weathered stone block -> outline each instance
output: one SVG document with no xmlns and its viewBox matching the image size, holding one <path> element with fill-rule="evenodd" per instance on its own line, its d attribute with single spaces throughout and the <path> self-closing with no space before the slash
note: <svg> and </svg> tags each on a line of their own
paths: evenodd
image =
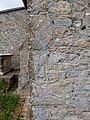
<svg viewBox="0 0 90 120">
<path fill-rule="evenodd" d="M 66 1 L 59 1 L 55 3 L 54 2 L 50 4 L 49 2 L 48 8 L 50 13 L 53 13 L 56 14 L 54 13 L 59 14 L 69 14 L 71 12 L 70 3 Z"/>
<path fill-rule="evenodd" d="M 64 120 L 79 120 L 77 117 L 77 115 L 66 115 L 64 118 Z"/>
<path fill-rule="evenodd" d="M 72 20 L 68 18 L 60 18 L 56 19 L 52 21 L 54 25 L 58 27 L 61 26 L 71 26 L 72 24 Z"/>
<path fill-rule="evenodd" d="M 83 118 L 82 116 L 83 120 L 90 120 L 90 112 L 83 112 Z"/>
<path fill-rule="evenodd" d="M 33 114 L 33 118 L 32 116 L 33 120 L 62 120 L 64 116 L 67 112 L 65 110 L 64 111 L 62 106 L 55 105 L 49 106 L 51 105 L 45 106 L 46 105 L 42 106 L 32 106 Z"/>
</svg>

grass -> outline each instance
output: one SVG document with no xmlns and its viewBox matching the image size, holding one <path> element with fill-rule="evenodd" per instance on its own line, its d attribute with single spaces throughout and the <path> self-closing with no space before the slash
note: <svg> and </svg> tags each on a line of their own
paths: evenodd
<svg viewBox="0 0 90 120">
<path fill-rule="evenodd" d="M 10 116 L 11 112 L 14 108 L 15 106 L 19 101 L 19 96 L 16 95 L 11 92 L 7 93 L 2 93 L 0 96 L 0 120 L 10 120 Z"/>
<path fill-rule="evenodd" d="M 0 90 L 4 89 L 6 87 L 6 83 L 2 78 L 2 81 L 0 78 Z"/>
<path fill-rule="evenodd" d="M 15 91 L 17 87 L 17 83 L 14 83 L 12 88 L 8 91 L 6 91 L 7 85 L 7 83 L 2 79 L 0 79 L 0 120 L 10 120 L 12 116 L 11 115 L 11 114 L 13 111 L 17 103 L 18 104 L 20 100 L 20 97 L 19 96 L 15 94 Z M 19 118 L 16 120 L 20 120 L 20 117 L 16 116 Z"/>
</svg>

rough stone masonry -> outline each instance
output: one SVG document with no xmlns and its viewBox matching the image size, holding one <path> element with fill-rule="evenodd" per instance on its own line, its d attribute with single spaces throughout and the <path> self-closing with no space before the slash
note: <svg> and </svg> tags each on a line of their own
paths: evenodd
<svg viewBox="0 0 90 120">
<path fill-rule="evenodd" d="M 90 0 L 27 0 L 28 6 L 27 12 L 24 10 L 8 12 L 9 13 L 0 14 L 0 53 L 13 53 L 12 65 L 15 69 L 20 68 L 19 88 L 22 92 L 24 89 L 27 91 L 27 95 L 30 92 L 30 103 L 32 108 L 32 113 L 31 120 L 90 120 Z M 29 90 L 32 88 L 31 92 Z"/>
<path fill-rule="evenodd" d="M 29 72 L 32 89 L 30 101 L 32 108 L 32 120 L 90 120 L 90 0 L 32 0 L 34 1 L 28 0 L 28 8 L 27 12 L 28 18 L 28 27 L 29 49 Z"/>
<path fill-rule="evenodd" d="M 19 69 L 20 67 L 20 51 L 19 49 L 20 47 L 27 38 L 26 29 L 27 22 L 26 21 L 26 13 L 25 9 L 20 9 L 20 8 L 15 10 L 13 9 L 8 11 L 6 10 L 7 11 L 2 11 L 2 13 L 0 13 L 0 54 L 8 54 L 8 53 L 13 55 L 12 60 L 12 67 L 15 69 Z"/>
</svg>

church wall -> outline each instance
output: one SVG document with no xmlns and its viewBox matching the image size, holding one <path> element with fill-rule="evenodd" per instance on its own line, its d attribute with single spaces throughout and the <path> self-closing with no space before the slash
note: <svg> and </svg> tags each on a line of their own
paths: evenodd
<svg viewBox="0 0 90 120">
<path fill-rule="evenodd" d="M 29 32 L 28 30 L 29 36 L 29 55 L 30 55 L 29 59 L 29 63 L 30 69 L 29 71 L 30 79 L 32 87 L 32 91 L 30 101 L 32 108 L 33 115 L 32 116 L 32 120 L 90 120 L 90 4 L 89 0 L 35 0 L 34 1 L 30 1 L 28 9 L 28 24 Z M 32 76 L 33 73 L 33 78 Z"/>
<path fill-rule="evenodd" d="M 12 60 L 12 67 L 15 69 L 19 69 L 20 67 L 20 51 L 19 49 L 20 47 L 27 38 L 26 27 L 27 26 L 26 19 L 26 10 L 24 9 L 19 9 L 15 8 L 18 10 L 12 10 L 14 9 L 7 11 L 9 10 L 5 11 L 2 11 L 2 13 L 0 13 L 0 54 L 12 53 L 11 54 L 13 55 Z"/>
</svg>

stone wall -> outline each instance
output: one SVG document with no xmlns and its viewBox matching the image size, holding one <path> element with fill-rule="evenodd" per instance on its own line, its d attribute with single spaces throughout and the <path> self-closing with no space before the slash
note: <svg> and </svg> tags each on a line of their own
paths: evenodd
<svg viewBox="0 0 90 120">
<path fill-rule="evenodd" d="M 32 108 L 33 115 L 32 116 L 32 120 L 90 120 L 90 1 L 88 0 L 36 0 L 32 1 L 30 0 L 29 6 L 27 16 L 28 14 L 29 44 L 29 56 L 30 54 L 29 61 L 29 73 L 32 86 L 33 87 L 31 95 L 30 101 Z"/>
<path fill-rule="evenodd" d="M 12 12 L 7 12 L 0 15 L 0 53 L 13 53 L 12 63 L 12 67 L 16 68 L 20 68 L 19 81 L 19 87 L 23 94 L 24 94 L 23 90 L 25 90 L 25 94 L 30 94 L 30 103 L 32 107 L 32 120 L 90 120 L 90 1 L 88 0 L 33 0 L 35 1 L 28 0 L 28 7 L 27 14 L 25 10 L 14 11 Z"/>
<path fill-rule="evenodd" d="M 12 63 L 12 67 L 16 69 L 19 69 L 20 67 L 20 51 L 19 49 L 20 47 L 27 38 L 26 29 L 27 24 L 26 21 L 26 11 L 25 9 L 21 9 L 20 7 L 20 9 L 16 8 L 17 9 L 8 10 L 10 11 L 5 11 L 0 14 L 0 54 L 3 53 L 9 53 L 13 54 Z"/>
</svg>

